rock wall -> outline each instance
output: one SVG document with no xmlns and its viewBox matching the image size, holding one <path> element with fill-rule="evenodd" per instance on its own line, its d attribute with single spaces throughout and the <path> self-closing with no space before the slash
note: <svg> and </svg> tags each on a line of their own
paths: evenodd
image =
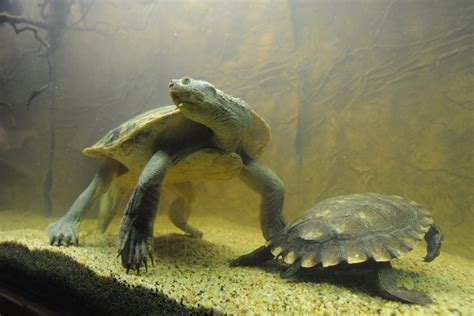
<svg viewBox="0 0 474 316">
<path fill-rule="evenodd" d="M 270 123 L 274 139 L 262 159 L 282 177 L 287 189 L 285 211 L 290 220 L 321 199 L 340 194 L 368 191 L 400 195 L 415 200 L 429 208 L 446 235 L 445 250 L 473 258 L 473 239 L 470 226 L 474 222 L 473 103 L 473 65 L 472 52 L 474 7 L 470 1 L 265 1 L 256 1 L 159 1 L 153 2 L 97 1 L 78 27 L 87 31 L 66 31 L 55 57 L 57 81 L 55 121 L 56 130 L 53 193 L 56 214 L 62 214 L 92 177 L 97 163 L 80 155 L 80 150 L 129 117 L 156 106 L 170 103 L 167 90 L 167 80 L 185 75 L 207 80 L 228 93 L 245 99 Z M 9 208 L 42 210 L 42 188 L 49 149 L 50 96 L 46 93 L 35 101 L 31 111 L 23 110 L 23 104 L 28 92 L 47 78 L 43 59 L 31 54 L 24 58 L 11 79 L 0 81 L 0 101 L 7 99 L 13 104 L 18 125 L 9 131 L 31 130 L 35 139 L 15 148 L 0 152 L 0 204 Z M 258 197 L 236 179 L 220 183 L 197 183 L 198 199 L 194 216 L 207 212 L 258 226 Z M 8 26 L 0 28 L 0 38 L 9 44 L 0 48 L 0 74 L 2 78 L 24 52 L 38 46 L 28 33 L 16 36 Z M 72 7 L 70 24 L 80 18 L 80 8 Z M 25 9 L 26 16 L 38 14 L 34 5 Z M 166 209 L 172 194 L 165 196 L 162 208 Z"/>
</svg>

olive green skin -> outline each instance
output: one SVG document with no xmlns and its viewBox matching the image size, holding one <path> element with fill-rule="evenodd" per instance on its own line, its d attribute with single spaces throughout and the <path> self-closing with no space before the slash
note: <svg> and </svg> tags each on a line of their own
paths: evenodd
<svg viewBox="0 0 474 316">
<path fill-rule="evenodd" d="M 79 226 L 88 211 L 100 200 L 102 214 L 108 219 L 101 222 L 101 231 L 105 230 L 111 218 L 120 207 L 124 196 L 131 195 L 125 210 L 120 229 L 118 251 L 126 270 L 147 267 L 147 259 L 153 255 L 153 227 L 163 185 L 172 189 L 179 196 L 170 206 L 170 218 L 176 226 L 196 238 L 200 238 L 202 233 L 187 223 L 194 197 L 191 180 L 227 179 L 237 176 L 252 189 L 261 195 L 260 218 L 263 235 L 267 240 L 278 232 L 287 224 L 282 215 L 284 196 L 283 183 L 273 171 L 256 160 L 270 140 L 270 129 L 267 123 L 242 100 L 227 95 L 206 81 L 185 78 L 170 81 L 170 95 L 175 104 L 149 111 L 130 120 L 108 133 L 94 145 L 83 150 L 84 154 L 102 160 L 102 165 L 90 184 L 79 196 L 64 216 L 48 226 L 47 230 L 51 244 L 59 246 L 78 243 Z"/>
<path fill-rule="evenodd" d="M 170 94 L 175 104 L 152 109 L 129 120 L 109 132 L 92 146 L 82 150 L 85 155 L 98 159 L 112 158 L 128 170 L 118 180 L 119 185 L 133 188 L 141 172 L 157 148 L 172 148 L 179 156 L 167 174 L 166 183 L 178 183 L 195 180 L 220 180 L 233 178 L 239 175 L 242 167 L 241 157 L 235 153 L 246 155 L 253 159 L 258 159 L 271 139 L 270 127 L 245 101 L 227 95 L 208 82 L 185 78 L 176 81 L 170 90 Z M 180 84 L 184 80 L 189 80 L 188 85 Z"/>
</svg>

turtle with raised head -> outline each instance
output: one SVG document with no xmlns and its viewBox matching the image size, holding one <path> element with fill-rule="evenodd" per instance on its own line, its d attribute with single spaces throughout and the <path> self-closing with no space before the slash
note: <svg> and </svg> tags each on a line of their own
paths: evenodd
<svg viewBox="0 0 474 316">
<path fill-rule="evenodd" d="M 284 196 L 283 184 L 276 174 L 257 160 L 271 138 L 269 126 L 245 101 L 229 96 L 206 81 L 183 78 L 170 81 L 169 88 L 174 105 L 156 108 L 131 119 L 108 133 L 94 145 L 83 150 L 84 154 L 101 160 L 102 164 L 91 183 L 79 196 L 65 215 L 47 228 L 51 244 L 58 245 L 78 244 L 79 226 L 86 213 L 105 194 L 102 200 L 105 216 L 100 228 L 104 231 L 127 192 L 132 191 L 122 219 L 119 236 L 119 254 L 126 269 L 139 269 L 147 264 L 147 258 L 152 256 L 153 226 L 163 184 L 177 193 L 178 197 L 170 206 L 170 218 L 175 225 L 192 236 L 200 238 L 202 234 L 197 228 L 190 226 L 187 222 L 194 197 L 191 180 L 229 179 L 237 176 L 251 188 L 261 194 L 261 226 L 264 236 L 267 240 L 284 227 L 286 223 L 282 215 Z"/>
<path fill-rule="evenodd" d="M 232 261 L 230 266 L 256 266 L 275 258 L 281 258 L 289 267 L 280 274 L 284 278 L 292 277 L 306 269 L 324 268 L 332 271 L 363 268 L 372 271 L 378 292 L 383 297 L 408 303 L 427 304 L 431 302 L 430 297 L 421 292 L 410 290 L 397 286 L 390 261 L 413 249 L 414 245 L 424 237 L 427 244 L 427 253 L 424 260 L 430 262 L 439 255 L 443 237 L 438 227 L 434 225 L 432 216 L 427 210 L 416 203 L 397 196 L 384 195 L 372 193 L 365 193 L 332 197 L 320 202 L 274 236 L 263 246 Z"/>
</svg>

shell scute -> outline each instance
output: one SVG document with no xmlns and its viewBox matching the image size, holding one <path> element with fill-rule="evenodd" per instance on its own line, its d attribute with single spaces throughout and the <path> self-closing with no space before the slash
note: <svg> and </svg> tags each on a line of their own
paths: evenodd
<svg viewBox="0 0 474 316">
<path fill-rule="evenodd" d="M 381 262 L 388 261 L 392 259 L 392 257 L 390 253 L 384 246 L 383 242 L 377 238 L 372 237 L 368 237 L 361 240 L 361 242 L 363 245 L 368 258 L 372 258 L 376 261 Z"/>
<path fill-rule="evenodd" d="M 323 221 L 309 221 L 300 225 L 296 231 L 295 231 L 298 237 L 304 240 L 316 242 L 319 242 L 332 237 L 335 233 L 327 223 Z"/>
<path fill-rule="evenodd" d="M 322 266 L 325 267 L 333 266 L 339 264 L 344 259 L 341 259 L 341 249 L 338 241 L 336 240 L 332 240 L 322 245 L 321 254 L 321 258 Z"/>
<path fill-rule="evenodd" d="M 418 241 L 422 239 L 434 222 L 429 212 L 418 204 L 413 203 L 400 197 L 370 193 L 336 197 L 325 200 L 317 204 L 300 218 L 287 228 L 285 233 L 297 255 L 301 260 L 301 266 L 310 267 L 320 264 L 324 267 L 336 265 L 345 260 L 350 264 L 364 262 L 370 259 L 377 261 L 388 261 L 399 257 L 405 253 L 411 251 Z M 280 242 L 285 243 L 284 239 L 280 236 Z"/>
<path fill-rule="evenodd" d="M 349 242 L 349 241 L 345 243 L 346 259 L 346 261 L 350 264 L 359 263 L 364 262 L 368 260 L 367 254 L 362 244 L 357 240 L 354 240 Z"/>
</svg>

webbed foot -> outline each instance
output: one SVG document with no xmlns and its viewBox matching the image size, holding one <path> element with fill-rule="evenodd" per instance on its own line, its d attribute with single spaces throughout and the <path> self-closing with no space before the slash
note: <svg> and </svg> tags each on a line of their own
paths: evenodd
<svg viewBox="0 0 474 316">
<path fill-rule="evenodd" d="M 128 273 L 130 269 L 135 269 L 139 275 L 140 268 L 144 267 L 147 272 L 148 270 L 147 261 L 149 257 L 153 266 L 154 261 L 153 254 L 153 237 L 150 233 L 141 231 L 131 226 L 123 235 L 124 237 L 120 239 L 120 244 L 117 255 L 121 257 L 122 264 Z"/>
<path fill-rule="evenodd" d="M 407 303 L 415 304 L 424 305 L 432 303 L 431 298 L 425 293 L 400 287 L 397 284 L 395 274 L 391 266 L 390 262 L 377 262 L 375 265 L 376 272 L 375 277 L 375 281 L 380 295 L 385 298 L 402 302 Z"/>
<path fill-rule="evenodd" d="M 61 246 L 78 245 L 79 239 L 79 223 L 75 221 L 66 219 L 64 217 L 54 222 L 47 226 L 47 231 L 49 238 L 50 244 L 56 246 Z"/>
<path fill-rule="evenodd" d="M 437 256 L 439 256 L 444 237 L 438 227 L 434 224 L 432 224 L 428 232 L 427 233 L 424 238 L 427 244 L 427 253 L 424 259 L 425 262 L 430 262 L 434 260 Z"/>
</svg>

